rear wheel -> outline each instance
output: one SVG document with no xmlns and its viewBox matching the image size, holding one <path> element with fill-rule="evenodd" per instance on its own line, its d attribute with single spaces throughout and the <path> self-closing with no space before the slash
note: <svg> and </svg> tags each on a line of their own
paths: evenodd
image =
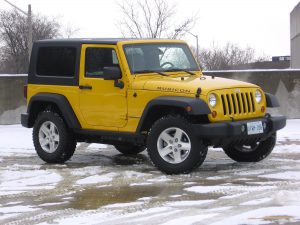
<svg viewBox="0 0 300 225">
<path fill-rule="evenodd" d="M 121 153 L 127 155 L 132 155 L 137 154 L 144 151 L 145 149 L 145 147 L 144 146 L 140 146 L 128 143 L 121 143 L 123 144 L 119 143 L 121 144 L 116 144 L 114 145 L 117 150 Z"/>
<path fill-rule="evenodd" d="M 238 145 L 234 145 L 232 144 L 228 146 L 223 148 L 225 153 L 232 159 L 238 162 L 257 162 L 262 160 L 268 156 L 272 151 L 273 150 L 276 143 L 276 133 L 275 133 L 271 135 L 271 136 L 264 140 L 259 142 L 253 142 L 252 144 L 248 145 L 241 145 L 243 144 Z"/>
<path fill-rule="evenodd" d="M 188 173 L 202 164 L 206 156 L 207 152 L 207 148 L 194 134 L 188 121 L 181 117 L 176 117 L 170 116 L 161 119 L 154 123 L 152 127 L 149 135 L 147 141 L 147 150 L 150 158 L 154 165 L 163 172 L 169 174 L 173 174 Z"/>
<path fill-rule="evenodd" d="M 37 153 L 41 159 L 48 163 L 62 163 L 70 159 L 74 153 L 76 146 L 76 141 L 72 133 L 66 126 L 62 118 L 55 112 L 47 111 L 39 114 L 33 128 L 33 140 L 35 148 Z"/>
</svg>

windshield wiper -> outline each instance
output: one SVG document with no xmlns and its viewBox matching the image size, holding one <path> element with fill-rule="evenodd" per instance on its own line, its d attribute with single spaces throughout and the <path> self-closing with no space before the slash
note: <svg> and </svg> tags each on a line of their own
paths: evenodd
<svg viewBox="0 0 300 225">
<path fill-rule="evenodd" d="M 162 72 L 153 70 L 137 70 L 139 71 L 134 71 L 134 73 L 155 73 L 159 74 L 163 76 L 168 76 L 168 75 Z"/>
<path fill-rule="evenodd" d="M 196 75 L 196 74 L 190 71 L 182 69 L 168 69 L 170 70 L 165 70 L 165 72 L 178 72 L 182 71 L 187 73 L 191 75 Z"/>
</svg>

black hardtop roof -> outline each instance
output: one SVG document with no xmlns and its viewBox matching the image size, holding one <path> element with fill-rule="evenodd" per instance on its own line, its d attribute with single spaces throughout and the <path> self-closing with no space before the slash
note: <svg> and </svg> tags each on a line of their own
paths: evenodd
<svg viewBox="0 0 300 225">
<path fill-rule="evenodd" d="M 36 41 L 36 43 L 47 43 L 60 44 L 64 43 L 77 44 L 117 44 L 117 43 L 122 41 L 139 40 L 155 40 L 153 39 L 148 39 L 128 38 L 70 38 L 66 39 L 48 39 Z M 166 39 L 154 39 L 157 40 L 168 40 Z"/>
</svg>

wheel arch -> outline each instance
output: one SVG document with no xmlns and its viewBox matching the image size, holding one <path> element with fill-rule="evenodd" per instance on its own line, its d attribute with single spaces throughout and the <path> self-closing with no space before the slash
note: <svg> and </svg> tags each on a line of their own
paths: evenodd
<svg viewBox="0 0 300 225">
<path fill-rule="evenodd" d="M 163 97 L 158 97 L 150 101 L 145 108 L 139 122 L 136 132 L 139 133 L 150 128 L 153 123 L 158 119 L 166 115 L 171 114 L 179 114 L 183 116 L 187 115 L 190 116 L 196 116 L 207 115 L 211 113 L 211 111 L 206 103 L 202 99 L 196 98 L 181 97 L 171 96 L 161 96 Z M 189 106 L 191 110 L 188 110 Z"/>
<path fill-rule="evenodd" d="M 35 121 L 39 113 L 40 112 L 46 110 L 50 107 L 59 113 L 63 118 L 69 128 L 79 129 L 81 126 L 75 114 L 71 105 L 68 100 L 65 96 L 59 94 L 49 93 L 40 93 L 32 96 L 28 105 L 27 112 L 29 116 L 29 120 L 28 123 L 29 127 L 33 127 Z"/>
<path fill-rule="evenodd" d="M 266 100 L 267 106 L 268 107 L 272 108 L 276 107 L 280 107 L 279 101 L 278 100 L 276 96 L 269 93 L 265 93 Z"/>
</svg>

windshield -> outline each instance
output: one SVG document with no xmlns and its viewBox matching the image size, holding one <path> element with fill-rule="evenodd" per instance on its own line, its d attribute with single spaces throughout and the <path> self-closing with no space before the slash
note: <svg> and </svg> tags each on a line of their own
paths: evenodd
<svg viewBox="0 0 300 225">
<path fill-rule="evenodd" d="M 124 48 L 125 54 L 132 74 L 137 74 L 153 72 L 183 71 L 197 71 L 199 70 L 198 66 L 195 61 L 195 60 L 186 44 L 159 43 L 149 44 L 139 44 L 125 45 Z"/>
</svg>

